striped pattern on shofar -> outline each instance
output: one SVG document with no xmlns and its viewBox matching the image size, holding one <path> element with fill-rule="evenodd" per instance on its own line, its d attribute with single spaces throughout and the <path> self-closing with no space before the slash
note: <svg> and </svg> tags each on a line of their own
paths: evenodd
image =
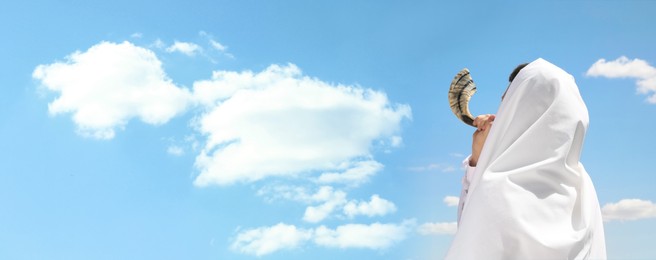
<svg viewBox="0 0 656 260">
<path fill-rule="evenodd" d="M 468 105 L 471 97 L 476 91 L 476 86 L 471 77 L 468 69 L 464 68 L 455 76 L 450 86 L 449 93 L 448 92 L 449 103 L 453 113 L 461 120 L 468 125 L 473 126 L 473 117 L 469 110 Z"/>
</svg>

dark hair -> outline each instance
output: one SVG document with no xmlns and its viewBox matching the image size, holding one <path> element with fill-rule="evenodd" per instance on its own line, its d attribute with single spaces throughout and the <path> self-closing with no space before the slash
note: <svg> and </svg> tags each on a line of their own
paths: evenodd
<svg viewBox="0 0 656 260">
<path fill-rule="evenodd" d="M 512 71 L 512 72 L 509 77 L 509 82 L 512 82 L 517 75 L 521 70 L 522 69 L 528 65 L 530 63 L 524 63 L 519 65 Z"/>
</svg>

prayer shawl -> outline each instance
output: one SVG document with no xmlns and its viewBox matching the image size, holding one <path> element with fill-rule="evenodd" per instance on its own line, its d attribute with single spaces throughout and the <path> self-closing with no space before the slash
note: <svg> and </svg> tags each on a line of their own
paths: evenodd
<svg viewBox="0 0 656 260">
<path fill-rule="evenodd" d="M 573 77 L 558 67 L 542 59 L 537 59 L 522 69 L 510 85 L 497 113 L 477 165 L 468 179 L 469 187 L 465 187 L 461 201 L 463 205 L 457 232 L 445 259 L 606 259 L 606 253 L 602 217 L 596 193 L 590 178 L 579 159 L 586 130 L 588 126 L 588 113 Z"/>
</svg>

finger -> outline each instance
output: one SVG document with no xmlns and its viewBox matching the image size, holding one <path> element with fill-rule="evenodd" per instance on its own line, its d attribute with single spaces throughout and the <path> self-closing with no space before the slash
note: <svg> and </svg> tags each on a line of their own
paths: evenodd
<svg viewBox="0 0 656 260">
<path fill-rule="evenodd" d="M 485 115 L 480 115 L 474 118 L 473 126 L 477 127 L 477 130 L 484 131 L 486 128 L 485 124 L 486 126 L 487 121 L 494 120 L 494 115 L 490 114 L 483 114 Z"/>
<path fill-rule="evenodd" d="M 486 123 L 488 119 L 488 116 L 486 115 L 481 115 L 477 117 L 478 122 L 477 126 L 480 128 L 484 127 L 484 126 Z"/>
<path fill-rule="evenodd" d="M 495 116 L 493 115 L 489 115 L 486 119 L 486 121 L 491 122 L 493 122 L 495 120 Z"/>
<path fill-rule="evenodd" d="M 477 116 L 474 120 L 473 125 L 478 128 L 476 129 L 479 130 L 481 129 L 482 122 L 483 124 L 482 116 Z"/>
<path fill-rule="evenodd" d="M 489 129 L 490 125 L 490 121 L 487 121 L 487 120 L 482 124 L 481 131 L 487 131 Z"/>
<path fill-rule="evenodd" d="M 493 120 L 487 120 L 484 125 L 483 129 L 485 130 L 483 131 L 490 131 L 488 130 L 492 127 L 493 123 Z"/>
<path fill-rule="evenodd" d="M 493 115 L 486 115 L 485 121 L 481 123 L 482 129 L 482 130 L 486 130 L 490 128 L 495 119 L 495 116 Z"/>
</svg>

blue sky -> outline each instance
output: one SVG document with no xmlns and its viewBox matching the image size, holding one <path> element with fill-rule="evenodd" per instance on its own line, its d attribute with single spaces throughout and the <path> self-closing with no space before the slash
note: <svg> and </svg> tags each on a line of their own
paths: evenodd
<svg viewBox="0 0 656 260">
<path fill-rule="evenodd" d="M 451 113 L 445 96 L 451 79 L 461 69 L 468 66 L 479 88 L 470 105 L 473 113 L 495 113 L 511 70 L 518 64 L 542 57 L 574 75 L 591 116 L 582 161 L 594 181 L 603 208 L 609 259 L 655 259 L 656 253 L 651 241 L 656 230 L 656 173 L 651 165 L 654 157 L 656 100 L 656 69 L 654 1 L 470 1 L 419 1 L 408 3 L 385 1 L 85 1 L 59 1 L 11 1 L 0 7 L 0 87 L 0 250 L 2 259 L 440 259 L 448 247 L 455 227 L 457 195 L 460 189 L 460 163 L 469 152 L 472 128 L 460 123 Z"/>
</svg>

